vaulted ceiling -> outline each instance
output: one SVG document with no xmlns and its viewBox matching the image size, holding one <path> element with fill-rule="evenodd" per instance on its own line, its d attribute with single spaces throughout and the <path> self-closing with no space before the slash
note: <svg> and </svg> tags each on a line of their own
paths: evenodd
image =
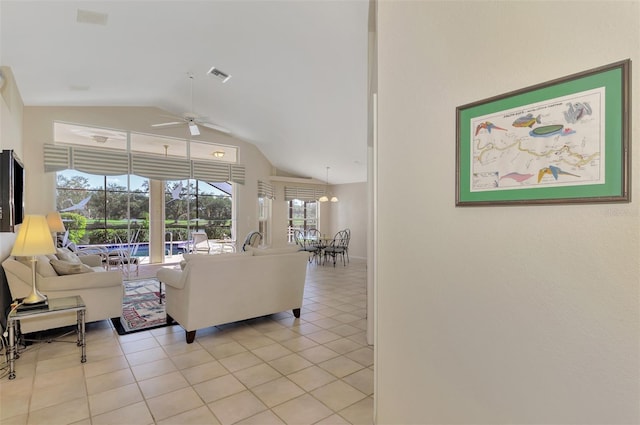
<svg viewBox="0 0 640 425">
<path fill-rule="evenodd" d="M 325 180 L 326 166 L 330 167 L 330 184 L 366 181 L 368 0 L 210 1 L 125 1 L 45 1 L 1 0 L 0 5 L 0 65 L 11 67 L 26 106 L 155 106 L 175 115 L 191 112 L 229 130 L 233 136 L 256 145 L 279 170 L 294 175 Z M 213 67 L 232 76 L 227 82 L 207 73 Z M 157 123 L 172 121 L 166 117 L 158 116 Z M 162 134 L 162 128 L 149 128 L 150 132 Z"/>
</svg>

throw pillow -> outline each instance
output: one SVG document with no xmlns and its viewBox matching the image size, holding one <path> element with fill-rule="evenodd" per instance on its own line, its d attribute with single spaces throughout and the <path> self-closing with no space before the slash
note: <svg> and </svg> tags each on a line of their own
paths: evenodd
<svg viewBox="0 0 640 425">
<path fill-rule="evenodd" d="M 69 249 L 65 248 L 57 248 L 56 251 L 56 256 L 58 260 L 60 260 L 72 263 L 81 264 L 81 261 L 76 254 L 70 251 Z"/>
<path fill-rule="evenodd" d="M 61 260 L 51 260 L 50 263 L 58 275 L 62 276 L 65 275 L 78 274 L 83 273 L 94 272 L 91 268 L 81 263 L 74 263 Z"/>
<path fill-rule="evenodd" d="M 48 277 L 59 276 L 54 269 L 50 264 L 50 259 L 46 255 L 36 256 L 36 273 L 43 277 Z M 16 260 L 31 268 L 31 257 L 15 257 Z"/>
</svg>

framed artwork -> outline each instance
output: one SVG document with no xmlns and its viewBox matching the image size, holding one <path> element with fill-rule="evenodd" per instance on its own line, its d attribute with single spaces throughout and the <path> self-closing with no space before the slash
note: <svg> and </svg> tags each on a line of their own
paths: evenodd
<svg viewBox="0 0 640 425">
<path fill-rule="evenodd" d="M 630 132 L 630 59 L 458 107 L 456 111 L 456 206 L 588 203 L 599 202 L 629 202 Z"/>
</svg>

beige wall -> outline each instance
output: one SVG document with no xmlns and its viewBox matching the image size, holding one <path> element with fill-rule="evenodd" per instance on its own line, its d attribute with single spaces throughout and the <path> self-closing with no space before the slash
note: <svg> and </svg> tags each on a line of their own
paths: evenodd
<svg viewBox="0 0 640 425">
<path fill-rule="evenodd" d="M 20 158 L 22 158 L 22 141 L 21 143 L 22 130 L 23 103 L 17 86 L 11 68 L 6 66 L 0 66 L 0 71 L 5 79 L 4 85 L 0 91 L 0 147 L 3 149 L 14 149 Z"/>
<path fill-rule="evenodd" d="M 629 204 L 456 208 L 454 204 L 455 176 L 455 107 L 461 105 L 631 57 L 634 62 L 632 140 L 640 140 L 638 113 L 640 109 L 640 3 L 636 1 L 420 1 L 381 1 L 378 5 L 378 202 L 376 380 L 377 419 L 379 424 L 512 423 L 640 423 L 640 318 L 639 289 L 640 227 L 637 192 Z M 632 188 L 640 187 L 639 172 L 632 173 Z M 632 168 L 639 169 L 640 155 L 635 150 Z"/>
<path fill-rule="evenodd" d="M 29 164 L 26 203 L 28 212 L 45 214 L 55 208 L 55 173 L 43 173 L 43 144 L 53 142 L 53 121 L 61 121 L 115 129 L 150 133 L 150 124 L 164 112 L 155 108 L 122 107 L 118 108 L 98 107 L 25 107 L 25 122 L 29 122 L 24 131 L 24 138 L 27 149 L 25 163 Z M 240 151 L 239 162 L 246 165 L 246 185 L 238 185 L 236 201 L 238 215 L 234 218 L 238 239 L 242 238 L 257 226 L 257 179 L 268 179 L 271 172 L 271 165 L 260 151 L 251 144 L 202 128 L 201 140 L 238 146 Z M 184 127 L 163 131 L 162 135 L 185 138 Z"/>
<path fill-rule="evenodd" d="M 0 91 L 0 150 L 9 149 L 13 149 L 20 159 L 24 159 L 23 155 L 22 134 L 23 103 L 11 69 L 5 66 L 0 66 L 0 71 L 3 75 L 5 79 L 5 83 L 3 87 Z M 8 233 L 0 232 L 0 262 L 8 257 L 15 240 L 15 233 Z"/>
<path fill-rule="evenodd" d="M 13 149 L 20 158 L 23 159 L 22 129 L 23 103 L 17 86 L 10 68 L 5 66 L 0 66 L 0 71 L 5 79 L 5 83 L 0 91 L 0 150 L 9 149 Z M 4 232 L 0 232 L 0 263 L 9 256 L 12 248 L 15 241 L 16 233 Z M 0 307 L 3 312 L 7 310 L 11 302 L 11 295 L 3 273 L 0 274 Z M 5 329 L 6 323 L 6 318 L 4 316 L 0 318 L 0 329 Z"/>
<path fill-rule="evenodd" d="M 24 137 L 25 154 L 23 159 L 27 166 L 27 186 L 25 196 L 25 202 L 27 213 L 45 214 L 55 208 L 55 173 L 43 173 L 43 144 L 53 142 L 53 121 L 60 121 L 114 129 L 150 133 L 151 125 L 165 112 L 156 108 L 132 107 L 24 107 L 25 120 Z M 200 140 L 235 146 L 239 146 L 239 162 L 246 166 L 246 184 L 237 186 L 236 207 L 236 215 L 234 225 L 239 246 L 249 232 L 258 229 L 257 180 L 269 182 L 273 169 L 271 164 L 255 145 L 202 127 Z M 276 183 L 276 200 L 273 204 L 272 220 L 272 245 L 281 246 L 286 244 L 287 213 L 284 197 L 284 184 Z M 321 225 L 330 233 L 332 227 L 330 215 L 323 205 Z M 161 135 L 184 138 L 185 128 L 165 129 Z M 364 245 L 365 231 L 357 236 L 359 240 L 356 245 Z M 357 204 L 362 210 L 362 216 L 366 215 L 366 203 Z"/>
<path fill-rule="evenodd" d="M 351 230 L 351 240 L 349 246 L 349 258 L 367 259 L 367 222 L 368 218 L 367 183 L 356 183 L 354 184 L 346 184 L 333 186 L 332 191 L 339 199 L 338 204 L 330 205 L 331 210 L 330 212 L 331 234 L 335 234 L 336 232 L 347 228 Z"/>
<path fill-rule="evenodd" d="M 338 203 L 325 202 L 320 204 L 320 219 L 317 227 L 322 233 L 328 236 L 333 236 L 339 230 L 349 228 L 353 231 L 349 249 L 350 258 L 366 258 L 367 249 L 366 245 L 367 235 L 367 188 L 366 183 L 354 183 L 356 184 L 330 185 L 328 189 L 340 199 Z M 296 182 L 287 183 L 279 181 L 272 181 L 275 191 L 276 198 L 273 202 L 273 230 L 276 235 L 287 234 L 288 219 L 287 203 L 284 199 L 284 187 L 288 185 L 304 187 L 312 185 Z M 281 245 L 285 242 L 281 239 L 273 242 L 274 246 Z"/>
</svg>

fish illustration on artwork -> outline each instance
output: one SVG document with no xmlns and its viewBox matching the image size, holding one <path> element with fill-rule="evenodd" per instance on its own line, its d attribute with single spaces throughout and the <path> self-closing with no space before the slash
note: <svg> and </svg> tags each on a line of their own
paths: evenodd
<svg viewBox="0 0 640 425">
<path fill-rule="evenodd" d="M 576 133 L 576 131 L 570 128 L 564 126 L 560 124 L 550 125 L 538 127 L 530 131 L 529 135 L 533 137 L 550 137 L 558 135 L 561 136 L 567 136 Z"/>
<path fill-rule="evenodd" d="M 538 183 L 541 183 L 540 182 L 544 176 L 548 174 L 553 176 L 555 180 L 558 180 L 559 175 L 567 175 L 575 177 L 580 177 L 579 175 L 573 174 L 562 170 L 558 167 L 550 165 L 550 166 L 540 169 L 538 173 Z"/>
<path fill-rule="evenodd" d="M 490 134 L 492 130 L 501 130 L 506 131 L 506 129 L 499 127 L 488 121 L 480 124 L 476 127 L 475 135 L 477 136 L 481 129 L 486 129 Z"/>
<path fill-rule="evenodd" d="M 553 125 L 549 125 L 535 128 L 528 133 L 533 137 L 550 137 L 556 135 L 561 134 L 564 127 L 562 124 L 557 124 Z"/>
<path fill-rule="evenodd" d="M 535 174 L 523 174 L 515 172 L 512 172 L 500 177 L 500 180 L 507 178 L 508 178 L 520 183 L 527 180 L 533 176 Z"/>
<path fill-rule="evenodd" d="M 527 127 L 531 128 L 534 124 L 540 124 L 541 122 L 541 116 L 534 117 L 532 113 L 530 113 L 525 116 L 520 117 L 515 120 L 512 124 L 514 127 Z"/>
</svg>

